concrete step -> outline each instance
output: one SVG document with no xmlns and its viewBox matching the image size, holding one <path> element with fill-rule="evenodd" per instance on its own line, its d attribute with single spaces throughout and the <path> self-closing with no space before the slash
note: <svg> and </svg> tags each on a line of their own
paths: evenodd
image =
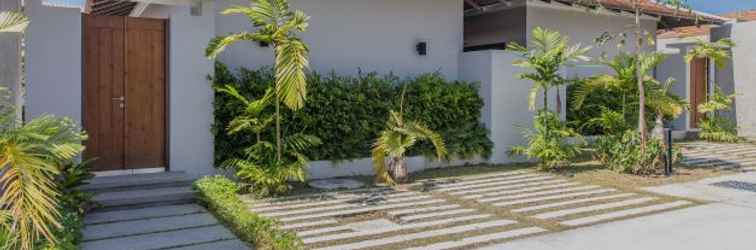
<svg viewBox="0 0 756 250">
<path fill-rule="evenodd" d="M 136 189 L 150 189 L 166 187 L 173 187 L 190 186 L 195 179 L 183 172 L 163 172 L 161 173 L 139 174 L 131 175 L 97 177 L 91 180 L 90 183 L 82 187 L 81 190 L 98 193 L 101 192 L 126 191 Z"/>
<path fill-rule="evenodd" d="M 98 192 L 92 200 L 101 206 L 96 211 L 100 212 L 109 211 L 144 208 L 158 206 L 185 204 L 189 204 L 194 202 L 194 192 L 191 187 L 187 186 L 172 187 L 164 187 L 144 189 L 134 189 L 123 191 Z"/>
</svg>

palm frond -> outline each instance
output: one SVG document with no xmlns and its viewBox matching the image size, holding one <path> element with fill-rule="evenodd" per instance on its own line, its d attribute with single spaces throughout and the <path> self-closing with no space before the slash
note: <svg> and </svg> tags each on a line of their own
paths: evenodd
<svg viewBox="0 0 756 250">
<path fill-rule="evenodd" d="M 0 13 L 0 33 L 20 33 L 24 32 L 30 22 L 28 18 L 23 13 L 11 11 L 4 11 Z"/>
<path fill-rule="evenodd" d="M 285 105 L 294 110 L 297 110 L 303 107 L 307 95 L 306 80 L 306 74 L 305 70 L 309 67 L 308 56 L 309 51 L 306 45 L 298 39 L 292 39 L 278 45 L 276 55 L 276 93 Z"/>
<path fill-rule="evenodd" d="M 264 36 L 257 34 L 246 32 L 241 32 L 224 36 L 220 36 L 216 37 L 209 42 L 208 46 L 205 51 L 206 56 L 210 59 L 215 59 L 221 53 L 229 46 L 235 43 L 243 41 L 259 41 Z"/>
</svg>

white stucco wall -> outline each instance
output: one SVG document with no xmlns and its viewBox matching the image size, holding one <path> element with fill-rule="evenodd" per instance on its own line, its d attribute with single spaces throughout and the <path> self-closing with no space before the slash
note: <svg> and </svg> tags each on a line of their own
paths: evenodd
<svg viewBox="0 0 756 250">
<path fill-rule="evenodd" d="M 340 74 L 356 74 L 360 68 L 364 72 L 377 71 L 383 73 L 392 72 L 401 76 L 416 75 L 422 73 L 438 71 L 450 79 L 457 79 L 458 58 L 463 46 L 463 5 L 462 0 L 293 0 L 290 2 L 294 8 L 303 10 L 312 17 L 309 30 L 301 36 L 309 44 L 311 51 L 310 58 L 312 69 L 321 72 L 335 71 Z M 263 48 L 251 43 L 244 43 L 233 46 L 221 56 L 220 60 L 235 68 L 242 66 L 249 68 L 255 68 L 272 63 L 272 53 L 270 48 Z M 219 15 L 216 20 L 216 34 L 220 35 L 251 29 L 248 20 L 242 16 L 225 16 Z M 217 0 L 217 11 L 233 5 L 250 4 L 248 0 Z M 417 41 L 428 41 L 430 53 L 426 56 L 418 56 L 414 49 Z"/>
<path fill-rule="evenodd" d="M 32 21 L 29 26 L 26 34 L 27 52 L 26 76 L 27 81 L 26 92 L 26 104 L 27 120 L 45 114 L 51 114 L 59 117 L 66 116 L 78 122 L 82 120 L 81 107 L 81 62 L 81 15 L 79 9 L 47 7 L 41 5 L 41 1 L 27 1 L 26 12 Z"/>
<path fill-rule="evenodd" d="M 729 36 L 737 45 L 732 51 L 733 56 L 731 66 L 717 71 L 717 79 L 724 88 L 732 87 L 737 95 L 735 102 L 735 110 L 740 135 L 751 138 L 756 137 L 756 100 L 756 70 L 754 65 L 756 65 L 756 22 L 746 22 L 727 25 L 720 29 L 713 30 L 713 39 Z"/>
<path fill-rule="evenodd" d="M 211 174 L 215 172 L 213 165 L 214 144 L 210 129 L 213 118 L 213 91 L 206 77 L 213 73 L 213 62 L 205 58 L 204 51 L 208 41 L 214 36 L 214 25 L 215 9 L 212 2 L 204 2 L 201 16 L 190 16 L 190 6 L 172 6 L 152 5 L 143 13 L 143 17 L 165 18 L 169 19 L 169 97 L 169 162 L 171 171 L 184 171 L 196 176 Z"/>
<path fill-rule="evenodd" d="M 679 51 L 685 51 L 685 48 L 673 47 L 665 47 L 664 51 L 668 58 L 656 68 L 656 78 L 663 82 L 670 78 L 676 79 L 676 81 L 672 88 L 673 93 L 689 101 L 690 94 L 689 89 L 690 84 L 688 63 L 684 60 L 684 53 L 680 53 Z M 674 130 L 687 130 L 690 128 L 689 111 L 686 110 L 681 116 L 674 120 L 671 124 Z"/>
<path fill-rule="evenodd" d="M 21 107 L 22 105 L 20 77 L 20 64 L 21 60 L 20 53 L 20 42 L 21 34 L 15 33 L 0 33 L 0 88 L 4 88 L 10 92 L 9 101 L 17 107 Z M 20 9 L 20 1 L 14 0 L 5 0 L 0 2 L 0 11 L 16 11 Z M 21 108 L 17 108 L 17 118 L 21 118 Z"/>
<path fill-rule="evenodd" d="M 528 109 L 528 93 L 533 83 L 518 78 L 518 74 L 523 73 L 524 69 L 513 66 L 512 62 L 517 59 L 517 55 L 504 51 L 496 50 L 465 52 L 461 57 L 460 76 L 462 80 L 479 82 L 481 86 L 479 93 L 485 102 L 482 116 L 483 122 L 490 131 L 490 138 L 495 144 L 493 153 L 490 162 L 495 163 L 506 163 L 522 161 L 525 159 L 519 157 L 513 158 L 507 155 L 513 146 L 522 145 L 526 142 L 523 136 L 523 131 L 532 127 L 534 112 Z M 556 106 L 556 91 L 552 90 L 548 98 L 551 109 Z M 562 111 L 566 110 L 565 91 L 563 87 L 559 90 L 562 96 Z M 536 100 L 539 107 L 541 106 L 543 97 L 540 93 Z M 564 111 L 561 115 L 564 119 Z"/>
<path fill-rule="evenodd" d="M 579 43 L 585 46 L 593 46 L 590 56 L 597 57 L 604 53 L 609 57 L 615 56 L 618 52 L 617 46 L 618 38 L 601 47 L 597 47 L 594 43 L 594 39 L 600 37 L 605 31 L 612 35 L 624 32 L 628 34 L 627 40 L 627 44 L 623 49 L 630 50 L 635 48 L 634 44 L 635 36 L 632 29 L 628 29 L 635 21 L 634 17 L 626 15 L 610 15 L 593 13 L 580 8 L 559 9 L 555 9 L 551 7 L 544 7 L 539 4 L 529 4 L 527 10 L 527 28 L 528 32 L 527 37 L 529 41 L 531 40 L 532 30 L 537 27 L 541 27 L 559 31 L 560 33 L 569 37 L 572 43 Z M 651 35 L 655 36 L 657 28 L 657 20 L 642 19 L 641 24 L 644 30 L 648 31 Z M 654 50 L 653 45 L 649 45 L 649 50 Z"/>
</svg>

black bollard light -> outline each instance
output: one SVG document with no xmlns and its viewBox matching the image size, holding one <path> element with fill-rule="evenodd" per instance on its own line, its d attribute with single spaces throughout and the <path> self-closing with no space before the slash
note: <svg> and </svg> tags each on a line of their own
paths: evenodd
<svg viewBox="0 0 756 250">
<path fill-rule="evenodd" d="M 672 175 L 673 171 L 673 146 L 672 133 L 672 129 L 665 129 L 666 139 L 667 153 L 665 159 L 665 176 L 669 177 L 670 176 Z"/>
</svg>

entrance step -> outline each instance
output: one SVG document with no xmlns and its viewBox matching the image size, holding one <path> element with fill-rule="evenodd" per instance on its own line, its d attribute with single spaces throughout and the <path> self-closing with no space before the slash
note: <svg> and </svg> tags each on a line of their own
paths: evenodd
<svg viewBox="0 0 756 250">
<path fill-rule="evenodd" d="M 182 172 L 164 172 L 166 173 L 143 174 L 123 176 L 118 176 L 96 177 L 90 183 L 81 189 L 91 192 L 95 194 L 93 200 L 98 206 L 96 210 L 97 212 L 144 208 L 158 206 L 188 204 L 194 202 L 194 192 L 191 187 L 193 179 Z"/>
<path fill-rule="evenodd" d="M 127 191 L 137 188 L 143 189 L 150 188 L 173 187 L 190 186 L 194 180 L 190 176 L 183 172 L 164 172 L 160 173 L 138 174 L 133 175 L 113 176 L 109 176 L 97 177 L 91 180 L 89 184 L 86 185 L 81 188 L 84 191 L 99 193 L 97 192 Z"/>
</svg>

